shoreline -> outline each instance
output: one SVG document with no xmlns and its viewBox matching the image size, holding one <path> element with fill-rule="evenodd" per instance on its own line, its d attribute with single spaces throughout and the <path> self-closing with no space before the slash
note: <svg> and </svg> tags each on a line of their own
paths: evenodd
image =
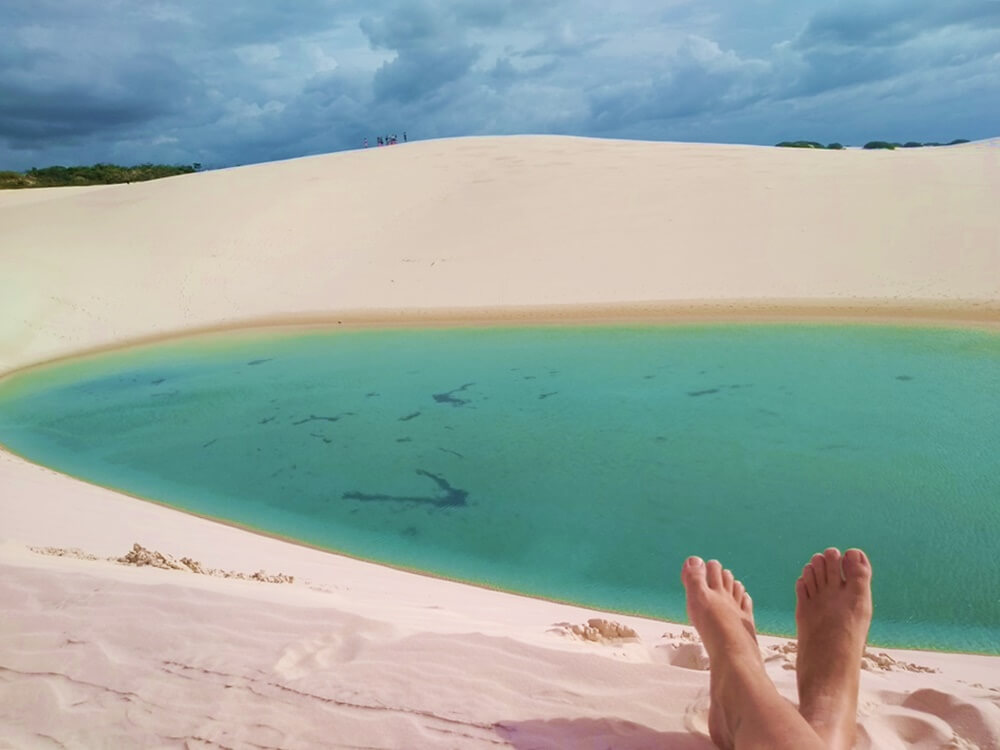
<svg viewBox="0 0 1000 750">
<path fill-rule="evenodd" d="M 170 342 L 229 335 L 251 336 L 267 330 L 386 330 L 508 327 L 652 325 L 745 324 L 806 325 L 839 324 L 984 330 L 1000 333 L 1000 303 L 992 300 L 947 301 L 919 300 L 900 301 L 879 299 L 852 301 L 810 299 L 794 300 L 700 300 L 665 302 L 569 304 L 528 306 L 345 310 L 341 312 L 274 315 L 190 327 L 127 339 L 58 355 L 0 372 L 0 381 L 52 365 L 113 352 Z"/>
</svg>

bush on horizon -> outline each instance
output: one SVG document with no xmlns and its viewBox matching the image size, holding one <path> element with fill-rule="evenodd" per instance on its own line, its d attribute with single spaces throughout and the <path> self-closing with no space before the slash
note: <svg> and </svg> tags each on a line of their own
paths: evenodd
<svg viewBox="0 0 1000 750">
<path fill-rule="evenodd" d="M 784 141 L 776 144 L 777 147 L 798 148 L 803 148 L 824 149 L 825 147 L 821 143 L 810 141 Z"/>
<path fill-rule="evenodd" d="M 955 139 L 946 144 L 936 142 L 922 142 L 910 141 L 903 144 L 881 141 L 872 141 L 866 144 L 863 148 L 868 149 L 884 149 L 907 148 L 931 147 L 956 145 L 971 142 L 967 139 Z"/>
<path fill-rule="evenodd" d="M 91 166 L 76 166 L 72 167 L 52 166 L 41 169 L 33 168 L 24 172 L 0 171 L 0 189 L 10 189 L 40 187 L 78 186 L 127 183 L 145 181 L 195 172 L 200 165 L 166 165 L 144 164 L 132 166 L 124 166 L 102 163 Z"/>
<path fill-rule="evenodd" d="M 822 143 L 811 141 L 784 141 L 776 144 L 776 147 L 817 149 L 830 150 L 841 150 L 845 148 L 842 144 L 835 142 L 824 146 Z"/>
</svg>

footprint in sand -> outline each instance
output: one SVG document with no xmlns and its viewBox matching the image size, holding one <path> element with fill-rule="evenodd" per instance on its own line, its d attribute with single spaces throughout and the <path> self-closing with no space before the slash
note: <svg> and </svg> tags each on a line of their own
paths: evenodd
<svg viewBox="0 0 1000 750">
<path fill-rule="evenodd" d="M 706 689 L 699 692 L 694 702 L 685 708 L 684 717 L 684 726 L 687 731 L 691 733 L 705 738 L 709 738 L 708 724 L 708 717 L 710 702 L 710 692 Z"/>
<path fill-rule="evenodd" d="M 327 632 L 297 641 L 287 646 L 273 667 L 274 672 L 288 680 L 299 679 L 315 672 L 330 670 L 338 665 L 353 661 L 372 642 L 384 643 L 396 639 L 396 634 L 393 628 L 381 624 L 364 621 L 360 619 L 344 623 L 342 627 L 335 632 Z"/>
<path fill-rule="evenodd" d="M 980 750 L 979 746 L 969 742 L 956 734 L 949 724 L 938 717 L 896 707 L 884 707 L 881 713 L 863 719 L 858 729 L 856 750 L 912 750 L 912 748 L 958 750 Z"/>
</svg>

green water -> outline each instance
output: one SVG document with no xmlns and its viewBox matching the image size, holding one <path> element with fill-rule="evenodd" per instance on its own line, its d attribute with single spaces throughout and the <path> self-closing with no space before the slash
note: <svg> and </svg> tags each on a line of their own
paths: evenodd
<svg viewBox="0 0 1000 750">
<path fill-rule="evenodd" d="M 864 326 L 709 326 L 558 327 L 340 332 L 320 331 L 188 339 L 56 364 L 0 381 L 0 442 L 28 458 L 79 477 L 183 508 L 357 556 L 513 590 L 605 608 L 684 620 L 678 570 L 687 554 L 720 558 L 753 593 L 758 625 L 767 632 L 793 633 L 794 581 L 810 554 L 831 545 L 865 547 L 876 566 L 873 643 L 1000 653 L 1000 336 L 988 332 Z"/>
</svg>

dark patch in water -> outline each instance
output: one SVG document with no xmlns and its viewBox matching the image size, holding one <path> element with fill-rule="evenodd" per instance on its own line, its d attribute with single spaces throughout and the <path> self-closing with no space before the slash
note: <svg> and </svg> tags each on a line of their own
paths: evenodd
<svg viewBox="0 0 1000 750">
<path fill-rule="evenodd" d="M 455 407 L 463 406 L 470 401 L 466 399 L 456 398 L 453 394 L 462 392 L 475 384 L 474 382 L 466 383 L 459 387 L 443 393 L 433 394 L 433 399 L 439 403 L 448 403 Z"/>
<path fill-rule="evenodd" d="M 166 378 L 162 377 L 154 380 L 150 381 L 151 385 L 157 386 L 165 382 Z"/>
<path fill-rule="evenodd" d="M 752 384 L 733 384 L 728 386 L 729 389 L 736 389 L 752 387 Z"/>
<path fill-rule="evenodd" d="M 688 395 L 694 397 L 711 394 L 718 393 L 720 389 L 716 388 L 707 389 L 688 392 L 687 396 Z"/>
<path fill-rule="evenodd" d="M 201 446 L 202 448 L 206 448 L 217 442 L 218 438 L 215 438 L 208 441 Z"/>
<path fill-rule="evenodd" d="M 771 410 L 763 408 L 758 408 L 757 410 L 758 412 L 769 416 L 776 417 L 781 416 L 778 412 Z"/>
<path fill-rule="evenodd" d="M 259 419 L 258 424 L 266 424 L 276 419 L 276 416 L 272 416 L 260 420 Z"/>
<path fill-rule="evenodd" d="M 295 426 L 301 425 L 313 421 L 321 421 L 336 422 L 345 416 L 355 415 L 355 412 L 344 412 L 334 416 L 329 416 L 311 415 L 307 418 L 297 421 L 291 423 Z"/>
<path fill-rule="evenodd" d="M 898 375 L 894 378 L 899 381 L 909 381 L 913 380 L 913 377 L 908 375 Z"/>
<path fill-rule="evenodd" d="M 414 537 L 418 535 L 418 531 L 416 527 L 411 525 L 402 530 L 401 535 L 407 537 Z"/>
<path fill-rule="evenodd" d="M 462 454 L 456 451 L 444 448 L 439 447 L 438 449 L 443 452 L 451 454 L 460 458 L 465 458 Z"/>
<path fill-rule="evenodd" d="M 526 376 L 523 376 L 523 379 L 526 380 L 532 380 L 536 379 L 536 376 L 530 375 Z"/>
<path fill-rule="evenodd" d="M 441 508 L 446 507 L 465 507 L 468 491 L 453 487 L 443 476 L 437 475 L 422 469 L 417 469 L 416 473 L 421 476 L 427 477 L 436 483 L 442 494 L 437 497 L 397 496 L 380 493 L 365 493 L 358 491 L 344 492 L 341 499 L 356 500 L 363 502 L 394 502 L 421 505 L 427 505 Z"/>
<path fill-rule="evenodd" d="M 313 437 L 320 439 L 326 444 L 332 443 L 332 439 L 325 436 L 319 433 L 308 433 Z"/>
<path fill-rule="evenodd" d="M 260 358 L 262 359 L 257 359 L 247 362 L 247 366 L 253 366 L 265 363 L 273 360 L 273 358 Z"/>
<path fill-rule="evenodd" d="M 401 437 L 403 438 L 398 438 L 394 441 L 398 443 L 402 443 L 411 442 L 413 438 L 407 437 Z"/>
<path fill-rule="evenodd" d="M 163 397 L 168 397 L 177 395 L 181 392 L 176 389 L 166 392 L 150 394 L 152 398 Z"/>
<path fill-rule="evenodd" d="M 365 394 L 366 398 L 376 397 L 380 395 L 378 392 L 369 392 Z"/>
<path fill-rule="evenodd" d="M 650 375 L 644 375 L 643 378 L 648 380 L 650 379 L 654 379 L 656 376 L 652 374 L 648 374 Z"/>
<path fill-rule="evenodd" d="M 420 416 L 422 412 L 417 411 L 398 418 L 398 421 L 408 421 Z"/>
<path fill-rule="evenodd" d="M 666 442 L 668 439 L 664 436 L 657 436 L 653 439 L 657 442 Z"/>
<path fill-rule="evenodd" d="M 540 400 L 545 399 L 551 396 L 556 395 L 560 392 L 557 391 L 555 392 L 549 392 L 541 394 L 538 397 Z"/>
</svg>

